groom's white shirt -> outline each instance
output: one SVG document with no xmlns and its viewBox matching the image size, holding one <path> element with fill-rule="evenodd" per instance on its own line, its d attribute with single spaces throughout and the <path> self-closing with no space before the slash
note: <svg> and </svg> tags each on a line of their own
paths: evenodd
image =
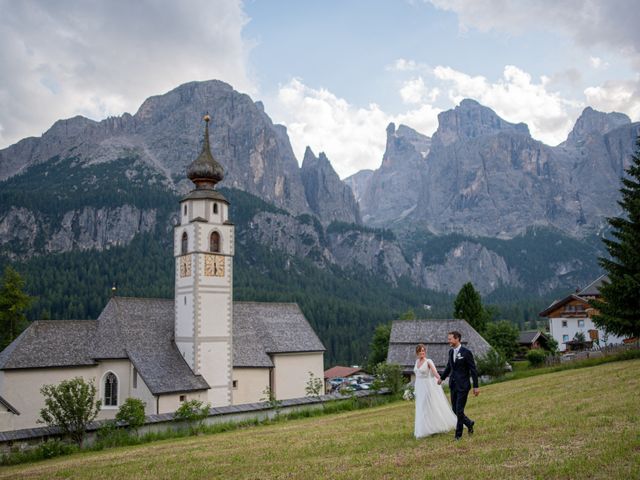
<svg viewBox="0 0 640 480">
<path fill-rule="evenodd" d="M 459 346 L 453 349 L 453 360 L 455 364 L 456 358 L 457 356 L 461 346 L 460 344 Z"/>
</svg>

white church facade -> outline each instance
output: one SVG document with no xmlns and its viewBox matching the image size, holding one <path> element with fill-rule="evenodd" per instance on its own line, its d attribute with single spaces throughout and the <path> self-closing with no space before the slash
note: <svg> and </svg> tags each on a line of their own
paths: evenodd
<svg viewBox="0 0 640 480">
<path fill-rule="evenodd" d="M 197 159 L 189 166 L 187 174 L 196 187 L 180 201 L 180 222 L 174 229 L 175 295 L 174 300 L 141 298 L 112 297 L 97 320 L 71 320 L 35 321 L 0 354 L 0 431 L 35 427 L 45 400 L 39 391 L 42 386 L 78 376 L 95 383 L 102 406 L 98 419 L 111 419 L 128 396 L 145 401 L 147 415 L 173 412 L 185 400 L 198 399 L 215 407 L 258 402 L 265 398 L 267 388 L 280 400 L 305 396 L 305 388 L 311 372 L 317 378 L 323 378 L 323 359 L 325 348 L 297 304 L 281 303 L 233 302 L 234 225 L 229 221 L 229 203 L 215 187 L 223 177 L 223 169 L 210 152 L 207 115 L 203 149 Z"/>
</svg>

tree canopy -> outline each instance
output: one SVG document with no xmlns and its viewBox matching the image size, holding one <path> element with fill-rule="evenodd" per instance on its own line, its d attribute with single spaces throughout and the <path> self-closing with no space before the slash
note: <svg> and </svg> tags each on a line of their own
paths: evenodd
<svg viewBox="0 0 640 480">
<path fill-rule="evenodd" d="M 31 297 L 24 292 L 25 282 L 18 272 L 8 265 L 4 271 L 0 287 L 0 351 L 8 345 L 25 329 L 28 324 L 25 312 L 31 303 Z"/>
<path fill-rule="evenodd" d="M 640 337 L 640 135 L 636 141 L 637 149 L 630 166 L 626 171 L 628 177 L 622 179 L 621 198 L 618 202 L 624 212 L 622 216 L 607 219 L 612 228 L 612 238 L 602 239 L 611 258 L 599 258 L 600 264 L 606 271 L 609 279 L 600 289 L 601 299 L 592 301 L 592 305 L 600 312 L 593 319 L 594 323 L 608 332 L 621 336 Z"/>
<path fill-rule="evenodd" d="M 466 320 L 474 329 L 480 333 L 484 332 L 486 324 L 487 313 L 482 304 L 480 295 L 475 289 L 472 283 L 468 282 L 462 286 L 454 302 L 454 317 Z"/>
</svg>

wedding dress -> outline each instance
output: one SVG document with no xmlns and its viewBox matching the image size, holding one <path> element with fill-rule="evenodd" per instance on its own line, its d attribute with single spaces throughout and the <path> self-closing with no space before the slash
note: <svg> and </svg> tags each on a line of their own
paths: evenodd
<svg viewBox="0 0 640 480">
<path fill-rule="evenodd" d="M 437 380 L 430 368 L 433 364 L 432 360 L 426 359 L 419 368 L 417 360 L 414 366 L 415 380 L 414 394 L 415 398 L 415 423 L 414 434 L 416 438 L 424 437 L 435 433 L 446 432 L 455 429 L 457 421 L 457 417 L 453 412 L 441 386 L 437 384 Z"/>
</svg>

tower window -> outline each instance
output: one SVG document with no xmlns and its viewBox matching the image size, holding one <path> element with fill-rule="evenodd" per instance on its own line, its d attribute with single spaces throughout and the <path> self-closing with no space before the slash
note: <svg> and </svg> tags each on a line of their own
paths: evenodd
<svg viewBox="0 0 640 480">
<path fill-rule="evenodd" d="M 187 215 L 187 206 L 185 203 L 184 208 L 184 215 Z"/>
<path fill-rule="evenodd" d="M 218 205 L 219 204 L 215 203 L 213 205 L 213 213 L 216 214 L 218 213 Z"/>
<path fill-rule="evenodd" d="M 186 254 L 188 250 L 188 236 L 186 232 L 183 232 L 181 240 L 181 252 L 182 254 Z"/>
<path fill-rule="evenodd" d="M 118 398 L 118 381 L 116 376 L 113 372 L 109 372 L 105 377 L 104 384 L 104 406 L 117 406 Z"/>
<path fill-rule="evenodd" d="M 211 233 L 210 240 L 210 252 L 220 252 L 220 235 L 219 233 L 215 231 Z"/>
</svg>

